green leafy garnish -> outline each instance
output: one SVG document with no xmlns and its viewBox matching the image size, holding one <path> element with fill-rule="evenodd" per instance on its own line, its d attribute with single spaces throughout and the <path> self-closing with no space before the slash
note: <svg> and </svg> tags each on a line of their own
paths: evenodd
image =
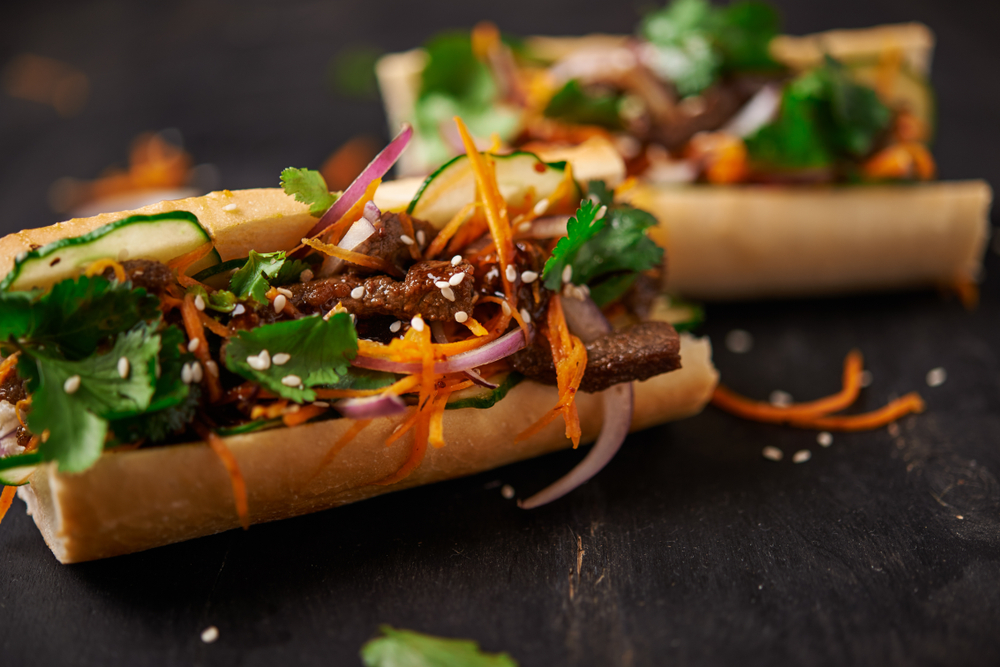
<svg viewBox="0 0 1000 667">
<path fill-rule="evenodd" d="M 321 217 L 339 198 L 340 194 L 330 192 L 324 179 L 320 172 L 313 170 L 288 167 L 281 172 L 281 184 L 286 194 L 293 196 L 297 201 L 310 205 L 310 214 L 316 217 Z"/>
<path fill-rule="evenodd" d="M 234 273 L 230 281 L 230 288 L 237 298 L 250 298 L 262 305 L 267 303 L 266 293 L 272 285 L 277 286 L 297 282 L 301 273 L 310 267 L 309 263 L 299 260 L 288 260 L 284 251 L 268 253 L 258 253 L 251 250 L 245 264 Z"/>
<path fill-rule="evenodd" d="M 489 70 L 473 53 L 469 31 L 454 31 L 438 34 L 423 46 L 428 56 L 423 72 L 420 92 L 414 108 L 414 123 L 418 132 L 409 150 L 418 154 L 421 164 L 442 164 L 454 153 L 441 133 L 454 131 L 454 116 L 461 116 L 474 136 L 489 137 L 495 132 L 505 141 L 512 138 L 520 124 L 520 111 L 497 103 L 498 89 Z"/>
<path fill-rule="evenodd" d="M 471 640 L 442 638 L 407 630 L 397 629 L 384 625 L 380 628 L 382 636 L 371 640 L 362 647 L 361 656 L 366 667 L 516 667 L 519 663 L 506 653 L 490 654 L 481 650 L 476 642 Z"/>
<path fill-rule="evenodd" d="M 28 380 L 32 395 L 32 409 L 28 416 L 28 427 L 35 434 L 48 433 L 37 449 L 46 460 L 57 460 L 61 471 L 78 472 L 87 469 L 101 455 L 108 430 L 108 419 L 127 417 L 142 413 L 148 408 L 155 391 L 155 371 L 161 339 L 152 326 L 143 324 L 130 331 L 120 334 L 110 350 L 78 361 L 67 360 L 58 355 L 55 350 L 26 346 L 19 362 L 19 373 Z M 127 359 L 129 368 L 126 377 L 122 377 L 119 368 L 121 358 Z"/>
<path fill-rule="evenodd" d="M 891 121 L 891 112 L 879 99 L 875 91 L 853 81 L 847 69 L 837 61 L 827 56 L 824 64 L 798 77 L 786 86 L 782 94 L 781 108 L 777 118 L 745 140 L 752 161 L 775 167 L 796 169 L 829 167 L 841 158 L 862 158 L 872 150 L 875 142 Z"/>
<path fill-rule="evenodd" d="M 543 275 L 546 287 L 559 292 L 565 266 L 572 266 L 571 279 L 575 285 L 588 285 L 591 290 L 591 297 L 599 306 L 618 299 L 635 281 L 639 273 L 653 268 L 662 262 L 663 250 L 647 236 L 646 230 L 657 224 L 655 217 L 645 211 L 624 205 L 607 206 L 589 199 L 582 202 L 575 216 L 570 219 L 567 226 L 567 236 L 559 241 L 546 264 Z M 610 197 L 603 183 L 591 182 L 590 189 L 593 197 Z M 596 219 L 602 207 L 607 213 L 601 220 Z"/>
<path fill-rule="evenodd" d="M 674 83 L 681 96 L 695 95 L 709 87 L 725 72 L 774 69 L 778 67 L 769 54 L 769 43 L 780 30 L 780 22 L 775 9 L 764 3 L 749 1 L 737 2 L 725 7 L 715 7 L 707 0 L 675 0 L 667 6 L 647 15 L 641 23 L 640 32 L 656 49 L 652 66 L 660 75 Z"/>
<path fill-rule="evenodd" d="M 92 354 L 103 339 L 131 329 L 138 322 L 159 317 L 158 300 L 143 289 L 132 289 L 129 283 L 114 283 L 100 276 L 82 276 L 74 280 L 65 280 L 58 283 L 46 294 L 39 292 L 0 292 L 0 341 L 11 339 L 28 339 L 37 344 L 56 348 L 71 359 L 80 359 Z"/>
<path fill-rule="evenodd" d="M 312 387 L 336 384 L 346 375 L 350 361 L 358 352 L 357 335 L 349 315 L 340 312 L 327 320 L 317 316 L 268 324 L 249 331 L 244 331 L 230 339 L 226 347 L 225 363 L 229 370 L 257 383 L 280 396 L 300 403 L 315 400 L 315 393 Z M 265 349 L 272 362 L 267 368 L 260 370 L 253 368 L 248 358 L 259 357 Z M 283 353 L 290 356 L 285 364 L 273 364 L 274 356 Z"/>
<path fill-rule="evenodd" d="M 544 115 L 551 118 L 557 118 L 571 123 L 595 125 L 618 130 L 622 125 L 619 110 L 623 95 L 616 93 L 597 93 L 584 90 L 577 80 L 571 79 L 558 91 L 552 97 L 545 108 Z"/>
<path fill-rule="evenodd" d="M 210 293 L 202 285 L 196 285 L 187 289 L 190 294 L 197 296 L 201 296 L 206 308 L 214 311 L 226 313 L 232 312 L 238 302 L 236 295 L 232 292 L 225 290 L 216 290 Z"/>
</svg>

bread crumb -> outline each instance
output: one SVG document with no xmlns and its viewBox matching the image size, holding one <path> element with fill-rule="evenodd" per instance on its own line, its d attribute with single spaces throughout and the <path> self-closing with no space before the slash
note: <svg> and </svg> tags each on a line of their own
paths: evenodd
<svg viewBox="0 0 1000 667">
<path fill-rule="evenodd" d="M 737 354 L 743 354 L 748 352 L 752 349 L 754 341 L 752 335 L 747 331 L 740 329 L 734 329 L 727 334 L 725 340 L 725 346 L 731 352 Z"/>
<path fill-rule="evenodd" d="M 201 632 L 201 638 L 202 641 L 207 644 L 215 642 L 219 637 L 219 629 L 215 626 L 210 626 Z"/>
<path fill-rule="evenodd" d="M 767 459 L 774 461 L 778 461 L 782 460 L 783 456 L 783 452 L 779 448 L 772 446 L 765 446 L 762 451 L 762 455 Z"/>
<path fill-rule="evenodd" d="M 515 490 L 510 484 L 504 484 L 501 489 L 501 494 L 503 498 L 509 500 L 515 498 Z"/>
<path fill-rule="evenodd" d="M 792 459 L 794 463 L 802 463 L 806 462 L 810 460 L 812 455 L 810 450 L 799 450 L 794 454 Z"/>
<path fill-rule="evenodd" d="M 929 371 L 926 376 L 926 382 L 928 386 L 933 387 L 941 386 L 947 380 L 947 375 L 946 370 L 942 367 L 938 367 Z"/>
</svg>

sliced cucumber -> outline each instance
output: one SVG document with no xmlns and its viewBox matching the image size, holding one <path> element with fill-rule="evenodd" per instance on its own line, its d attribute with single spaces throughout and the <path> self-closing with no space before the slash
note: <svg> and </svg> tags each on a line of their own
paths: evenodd
<svg viewBox="0 0 1000 667">
<path fill-rule="evenodd" d="M 220 289 L 228 288 L 229 286 L 232 273 L 244 266 L 249 258 L 237 258 L 213 265 L 193 275 L 194 279 L 215 288 Z"/>
<path fill-rule="evenodd" d="M 512 372 L 503 377 L 499 375 L 490 379 L 499 385 L 495 390 L 477 386 L 470 387 L 452 394 L 446 405 L 446 409 L 462 409 L 467 408 L 486 409 L 491 407 L 504 398 L 509 391 L 525 378 L 517 372 Z"/>
<path fill-rule="evenodd" d="M 0 471 L 0 485 L 5 486 L 19 486 L 29 483 L 31 475 L 37 470 L 37 466 L 23 466 Z"/>
<path fill-rule="evenodd" d="M 449 161 L 426 179 L 407 208 L 407 212 L 417 218 L 425 220 L 440 228 L 453 218 L 465 205 L 475 200 L 476 192 L 475 176 L 467 156 L 461 155 Z M 509 204 L 520 204 L 532 193 L 531 203 L 550 196 L 565 178 L 566 162 L 546 163 L 533 154 L 525 152 L 516 152 L 508 155 L 494 156 L 497 182 L 502 195 Z"/>
<path fill-rule="evenodd" d="M 926 78 L 915 73 L 905 66 L 901 66 L 892 84 L 892 92 L 888 99 L 883 101 L 893 108 L 904 108 L 925 123 L 933 137 L 936 120 L 936 99 L 932 88 Z M 876 62 L 856 63 L 849 68 L 857 81 L 876 90 L 884 71 L 883 67 Z"/>
<path fill-rule="evenodd" d="M 101 227 L 78 237 L 59 240 L 18 256 L 13 268 L 0 285 L 0 290 L 25 290 L 35 288 L 46 288 L 57 282 L 80 274 L 94 261 L 107 258 L 123 261 L 129 259 L 147 259 L 168 261 L 198 248 L 212 239 L 199 223 L 195 215 L 184 210 L 153 215 L 134 215 Z M 194 274 L 222 261 L 215 250 L 191 266 L 187 274 Z"/>
</svg>

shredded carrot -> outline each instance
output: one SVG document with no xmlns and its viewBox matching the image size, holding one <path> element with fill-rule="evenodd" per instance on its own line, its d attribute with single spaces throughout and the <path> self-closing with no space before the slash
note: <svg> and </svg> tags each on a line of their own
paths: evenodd
<svg viewBox="0 0 1000 667">
<path fill-rule="evenodd" d="M 199 318 L 204 326 L 217 335 L 224 338 L 232 337 L 234 332 L 204 312 L 202 311 L 198 311 Z"/>
<path fill-rule="evenodd" d="M 160 294 L 160 306 L 165 312 L 182 306 L 182 299 L 165 294 Z"/>
<path fill-rule="evenodd" d="M 480 323 L 476 319 L 469 317 L 463 324 L 477 337 L 488 335 L 488 330 Z"/>
<path fill-rule="evenodd" d="M 29 396 L 24 399 L 19 400 L 15 405 L 15 412 L 18 420 L 22 428 L 27 429 L 27 426 L 22 416 L 26 408 L 30 406 L 32 401 L 32 396 Z"/>
<path fill-rule="evenodd" d="M 372 422 L 372 418 L 363 420 L 356 420 L 351 426 L 337 441 L 327 452 L 315 471 L 308 481 L 312 481 L 336 456 L 340 451 L 356 437 L 365 428 Z"/>
<path fill-rule="evenodd" d="M 114 271 L 115 277 L 119 283 L 124 283 L 127 279 L 127 275 L 122 265 L 118 262 L 112 259 L 105 258 L 95 261 L 89 265 L 84 274 L 89 277 L 102 274 L 106 269 L 110 268 Z"/>
<path fill-rule="evenodd" d="M 385 393 L 390 393 L 398 396 L 411 390 L 421 383 L 421 376 L 418 374 L 413 374 L 405 377 L 386 387 L 377 389 L 365 390 L 339 390 L 318 388 L 314 390 L 318 398 L 325 399 L 330 399 L 364 397 L 379 395 Z"/>
<path fill-rule="evenodd" d="M 343 237 L 353 224 L 361 218 L 366 204 L 374 199 L 375 192 L 381 183 L 381 177 L 372 181 L 367 187 L 363 195 L 338 221 L 333 224 L 322 233 L 331 244 L 335 245 L 341 241 Z M 301 242 L 306 243 L 305 239 Z"/>
<path fill-rule="evenodd" d="M 493 239 L 497 246 L 501 275 L 503 281 L 505 294 L 512 303 L 516 304 L 516 297 L 512 286 L 506 275 L 506 270 L 513 258 L 513 243 L 506 202 L 500 193 L 495 174 L 495 167 L 491 158 L 483 156 L 477 149 L 473 140 L 461 118 L 456 116 L 455 121 L 462 139 L 471 166 L 474 173 L 479 192 L 485 206 L 486 219 Z"/>
<path fill-rule="evenodd" d="M 184 274 L 190 266 L 207 255 L 214 249 L 214 242 L 210 241 L 189 252 L 179 256 L 167 262 L 167 266 L 177 271 L 179 275 Z"/>
<path fill-rule="evenodd" d="M 286 298 L 285 304 L 280 312 L 281 312 L 294 318 L 302 317 L 303 314 Z M 265 293 L 265 296 L 271 304 L 273 306 L 274 301 L 281 292 L 279 288 L 271 286 Z M 344 312 L 348 312 L 341 306 L 338 302 L 338 307 L 342 308 Z"/>
<path fill-rule="evenodd" d="M 25 453 L 31 453 L 37 451 L 38 445 L 41 440 L 40 436 L 35 435 L 30 438 L 29 442 L 25 446 Z"/>
<path fill-rule="evenodd" d="M 301 406 L 297 411 L 291 412 L 285 412 L 282 416 L 282 420 L 285 426 L 289 428 L 302 424 L 319 415 L 327 411 L 330 408 L 314 405 Z"/>
<path fill-rule="evenodd" d="M 408 477 L 420 464 L 425 456 L 428 442 L 429 430 L 428 418 L 416 419 L 416 432 L 409 457 L 398 470 L 388 476 L 374 482 L 371 484 L 382 486 L 392 485 Z M 427 411 L 418 411 L 418 416 Z"/>
<path fill-rule="evenodd" d="M 633 176 L 626 178 L 626 179 L 614 189 L 614 199 L 618 200 L 621 196 L 635 188 L 639 181 Z"/>
<path fill-rule="evenodd" d="M 344 249 L 338 246 L 322 242 L 315 239 L 302 238 L 302 243 L 327 255 L 358 265 L 374 269 L 394 276 L 402 279 L 405 275 L 396 267 L 383 259 Z"/>
<path fill-rule="evenodd" d="M 248 529 L 250 524 L 246 484 L 238 463 L 232 452 L 221 437 L 209 428 L 196 423 L 195 429 L 220 460 L 224 466 L 230 478 L 236 509 L 241 524 L 244 529 Z"/>
<path fill-rule="evenodd" d="M 416 423 L 420 415 L 420 410 L 418 405 L 405 420 L 400 423 L 386 439 L 384 443 L 386 447 L 390 446 L 397 440 L 408 432 Z"/>
<path fill-rule="evenodd" d="M 20 352 L 15 352 L 4 358 L 0 365 L 0 384 L 4 381 L 17 364 L 18 359 Z"/>
<path fill-rule="evenodd" d="M 807 420 L 789 422 L 791 426 L 803 428 L 832 431 L 859 431 L 875 429 L 888 424 L 908 414 L 924 412 L 926 406 L 919 394 L 914 391 L 893 401 L 877 410 L 862 414 L 850 415 L 822 416 Z"/>
<path fill-rule="evenodd" d="M 12 504 L 16 491 L 16 486 L 5 486 L 0 494 L 0 523 Z"/>
<path fill-rule="evenodd" d="M 200 312 L 195 305 L 195 300 L 193 294 L 187 294 L 184 299 L 181 308 L 182 317 L 189 340 L 200 340 L 194 353 L 205 370 L 202 377 L 208 389 L 210 401 L 214 403 L 222 398 L 222 388 L 218 377 L 208 371 L 208 362 L 212 361 L 208 343 L 199 313 Z"/>
<path fill-rule="evenodd" d="M 712 404 L 721 409 L 742 418 L 767 423 L 783 423 L 806 420 L 830 414 L 845 409 L 855 402 L 860 392 L 863 369 L 863 359 L 859 350 L 851 350 L 845 358 L 843 370 L 843 385 L 840 392 L 814 401 L 782 407 L 772 405 L 766 402 L 752 400 L 741 396 L 721 385 L 717 386 L 712 397 Z"/>
<path fill-rule="evenodd" d="M 258 404 L 252 407 L 250 416 L 252 420 L 257 420 L 263 418 L 274 419 L 282 415 L 287 407 L 289 401 L 282 399 L 267 405 Z"/>
<path fill-rule="evenodd" d="M 400 212 L 398 217 L 404 234 L 415 241 L 407 245 L 411 258 L 418 262 L 421 258 L 421 252 L 415 231 L 410 216 L 404 212 Z"/>
<path fill-rule="evenodd" d="M 968 310 L 975 310 L 978 305 L 980 296 L 978 284 L 966 275 L 959 275 L 950 286 L 951 289 L 958 297 L 963 306 Z"/>
<path fill-rule="evenodd" d="M 482 205 L 477 202 L 471 202 L 463 207 L 441 230 L 427 249 L 426 256 L 429 259 L 434 259 L 444 250 L 447 243 L 469 218 L 474 211 Z"/>
<path fill-rule="evenodd" d="M 481 215 L 478 208 L 451 240 L 448 246 L 448 254 L 454 254 L 461 251 L 489 231 L 489 227 L 485 215 Z M 495 251 L 495 245 L 491 239 L 488 244 L 476 254 L 484 254 Z M 478 207 L 482 207 L 482 201 L 475 202 Z"/>
</svg>

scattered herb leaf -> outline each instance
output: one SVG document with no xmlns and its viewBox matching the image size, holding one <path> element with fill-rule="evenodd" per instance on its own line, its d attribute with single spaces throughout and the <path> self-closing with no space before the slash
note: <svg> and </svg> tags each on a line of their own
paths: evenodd
<svg viewBox="0 0 1000 667">
<path fill-rule="evenodd" d="M 544 110 L 544 116 L 560 119 L 571 123 L 595 125 L 618 130 L 622 125 L 619 110 L 622 97 L 619 93 L 604 93 L 585 90 L 576 79 L 572 79 L 553 95 Z"/>
<path fill-rule="evenodd" d="M 330 192 L 324 179 L 320 172 L 313 170 L 288 167 L 281 172 L 281 184 L 286 194 L 293 196 L 297 201 L 310 205 L 310 214 L 316 217 L 321 217 L 339 198 L 340 194 Z"/>
<path fill-rule="evenodd" d="M 262 305 L 267 303 L 266 293 L 271 285 L 268 279 L 276 279 L 280 274 L 282 268 L 286 261 L 285 252 L 259 253 L 251 250 L 246 264 L 234 273 L 230 281 L 230 288 L 237 298 L 250 298 Z"/>
<path fill-rule="evenodd" d="M 482 651 L 475 641 L 437 637 L 408 630 L 397 629 L 384 625 L 380 628 L 382 636 L 371 640 L 362 647 L 361 656 L 366 667 L 517 667 L 518 662 L 506 653 L 491 654 Z"/>
</svg>

